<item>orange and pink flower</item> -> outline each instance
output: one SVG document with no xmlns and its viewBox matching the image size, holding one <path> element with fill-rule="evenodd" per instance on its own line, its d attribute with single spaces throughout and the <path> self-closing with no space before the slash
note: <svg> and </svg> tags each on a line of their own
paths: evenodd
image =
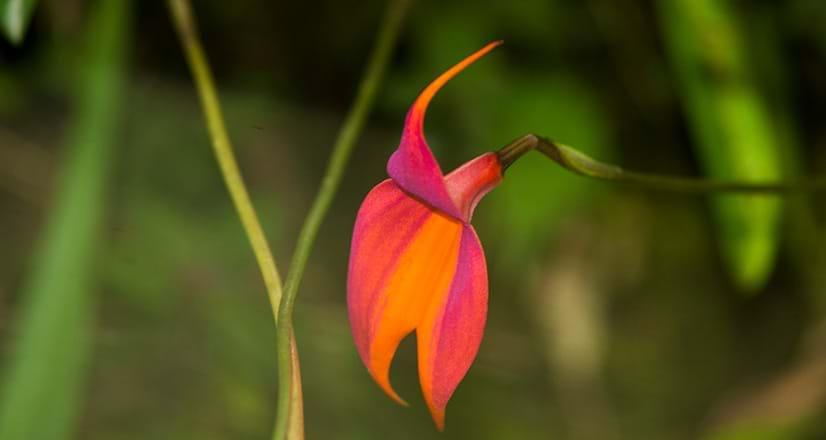
<svg viewBox="0 0 826 440">
<path fill-rule="evenodd" d="M 487 269 L 483 249 L 470 221 L 476 205 L 483 196 L 502 181 L 502 167 L 496 153 L 486 153 L 468 162 L 445 176 L 426 142 L 423 131 L 423 122 L 428 104 L 439 89 L 456 74 L 501 43 L 494 42 L 474 53 L 441 75 L 422 92 L 408 112 L 399 147 L 388 160 L 387 169 L 390 178 L 375 186 L 366 197 L 358 213 L 352 240 L 348 278 L 348 310 L 353 336 L 361 358 L 373 378 L 386 393 L 399 403 L 406 404 L 394 391 L 389 381 L 389 369 L 400 341 L 411 332 L 416 331 L 420 383 L 427 404 L 438 428 L 443 430 L 445 407 L 476 356 L 484 332 L 488 299 Z"/>
</svg>

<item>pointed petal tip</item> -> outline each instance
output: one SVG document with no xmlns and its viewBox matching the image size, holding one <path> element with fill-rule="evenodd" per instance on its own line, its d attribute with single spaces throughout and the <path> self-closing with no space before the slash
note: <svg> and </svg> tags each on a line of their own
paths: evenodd
<svg viewBox="0 0 826 440">
<path fill-rule="evenodd" d="M 483 56 L 504 43 L 503 39 L 489 43 L 468 56 L 444 72 L 427 86 L 414 103 L 412 113 L 416 113 L 420 114 L 420 118 L 414 118 L 416 128 L 420 128 L 428 104 L 438 90 L 453 77 Z"/>
<path fill-rule="evenodd" d="M 435 422 L 437 430 L 440 432 L 444 431 L 445 424 L 445 420 L 444 411 L 442 411 L 438 413 L 432 413 L 434 422 Z"/>
<path fill-rule="evenodd" d="M 409 407 L 409 403 L 398 395 L 392 387 L 387 377 L 383 378 L 378 377 L 370 372 L 381 389 L 392 399 L 397 403 L 405 407 Z"/>
<path fill-rule="evenodd" d="M 425 392 L 424 395 L 427 406 L 431 414 L 433 420 L 439 432 L 443 432 L 445 424 L 445 407 L 437 407 L 432 400 L 432 396 Z"/>
<path fill-rule="evenodd" d="M 392 399 L 397 403 L 402 406 L 405 407 L 409 407 L 410 405 L 407 401 L 402 398 L 391 388 L 390 388 L 388 384 L 388 388 L 386 388 L 382 387 L 383 391 Z"/>
<path fill-rule="evenodd" d="M 397 403 L 408 408 L 409 404 L 405 400 L 398 395 L 391 385 L 389 376 L 390 368 L 399 340 L 392 343 L 392 348 L 388 351 L 383 352 L 379 358 L 373 358 L 369 366 L 368 371 L 380 388 L 392 399 Z"/>
<path fill-rule="evenodd" d="M 487 312 L 488 287 L 486 265 L 481 244 L 472 226 L 463 225 L 457 267 L 446 295 L 432 304 L 423 320 L 417 328 L 417 339 L 420 383 L 424 397 L 437 428 L 441 431 L 444 427 L 445 409 L 454 392 L 475 359 L 483 336 Z"/>
<path fill-rule="evenodd" d="M 492 48 L 494 48 L 504 44 L 505 42 L 504 40 L 500 39 L 501 40 L 496 40 L 488 44 L 488 46 L 492 46 Z"/>
<path fill-rule="evenodd" d="M 445 188 L 444 175 L 426 141 L 424 134 L 424 121 L 427 107 L 437 92 L 451 79 L 470 65 L 502 43 L 502 39 L 490 43 L 468 56 L 437 77 L 417 97 L 407 114 L 399 147 L 391 156 L 387 164 L 388 175 L 405 191 L 423 200 L 431 206 L 457 219 L 461 219 L 462 215 Z"/>
</svg>

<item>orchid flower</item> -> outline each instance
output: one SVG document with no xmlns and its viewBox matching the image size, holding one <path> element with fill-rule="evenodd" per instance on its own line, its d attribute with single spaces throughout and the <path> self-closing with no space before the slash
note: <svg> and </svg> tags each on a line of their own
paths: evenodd
<svg viewBox="0 0 826 440">
<path fill-rule="evenodd" d="M 426 110 L 435 93 L 451 78 L 502 42 L 494 42 L 477 51 L 441 75 L 423 90 L 408 112 L 399 145 L 388 161 L 387 170 L 390 177 L 373 188 L 363 202 L 357 216 L 352 240 L 348 278 L 348 312 L 354 340 L 361 358 L 374 380 L 391 398 L 406 406 L 389 383 L 389 368 L 400 341 L 411 332 L 416 331 L 419 378 L 425 401 L 439 430 L 443 429 L 446 404 L 475 359 L 483 334 L 487 312 L 488 292 L 487 270 L 483 249 L 470 220 L 479 200 L 502 181 L 503 167 L 495 153 L 485 153 L 444 176 L 425 139 L 423 125 Z"/>
</svg>

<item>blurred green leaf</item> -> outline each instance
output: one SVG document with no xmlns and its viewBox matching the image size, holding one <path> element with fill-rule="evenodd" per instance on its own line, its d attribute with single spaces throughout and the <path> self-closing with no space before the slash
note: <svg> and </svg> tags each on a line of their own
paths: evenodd
<svg viewBox="0 0 826 440">
<path fill-rule="evenodd" d="M 659 1 L 660 22 L 667 48 L 675 69 L 683 101 L 702 163 L 708 175 L 715 179 L 746 181 L 776 181 L 782 176 L 782 162 L 777 137 L 764 101 L 752 79 L 743 40 L 727 1 L 720 0 Z M 763 287 L 773 267 L 779 240 L 778 228 L 781 212 L 781 201 L 769 196 L 726 196 L 716 196 L 713 202 L 724 259 L 735 283 L 743 290 L 752 291 Z"/>
<path fill-rule="evenodd" d="M 16 45 L 21 43 L 27 27 L 29 23 L 35 6 L 36 0 L 0 0 L 0 26 L 7 39 Z"/>
<path fill-rule="evenodd" d="M 22 294 L 23 302 L 17 329 L 18 336 L 8 368 L 0 403 L 0 439 L 61 439 L 73 436 L 83 405 L 82 400 L 92 349 L 95 308 L 95 261 L 97 257 L 107 177 L 114 137 L 123 78 L 122 74 L 129 2 L 125 0 L 101 0 L 94 6 L 87 36 L 88 49 L 84 66 L 84 79 L 79 90 L 77 112 L 70 129 L 66 162 L 58 183 L 54 207 L 41 239 L 40 252 Z"/>
<path fill-rule="evenodd" d="M 806 163 L 803 154 L 805 144 L 801 128 L 803 119 L 794 106 L 793 82 L 790 78 L 793 55 L 785 50 L 781 29 L 783 4 L 766 3 L 749 10 L 748 31 L 749 45 L 754 56 L 756 72 L 761 83 L 761 89 L 765 91 L 771 118 L 777 127 L 778 141 L 783 147 L 781 151 L 785 173 L 793 180 L 801 175 Z M 826 265 L 826 252 L 814 245 L 819 235 L 815 194 L 791 194 L 785 201 L 787 205 L 784 230 L 786 239 L 784 248 L 793 263 L 792 267 L 817 310 L 826 311 L 826 273 L 820 269 Z"/>
</svg>

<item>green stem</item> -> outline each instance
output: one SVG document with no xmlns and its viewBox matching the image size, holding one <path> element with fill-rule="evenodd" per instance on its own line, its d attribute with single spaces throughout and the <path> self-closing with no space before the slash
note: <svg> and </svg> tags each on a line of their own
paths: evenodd
<svg viewBox="0 0 826 440">
<path fill-rule="evenodd" d="M 691 193 L 733 192 L 742 193 L 777 193 L 826 191 L 826 178 L 820 177 L 790 182 L 761 182 L 715 181 L 698 178 L 671 176 L 637 172 L 625 170 L 617 166 L 598 161 L 573 148 L 533 134 L 528 134 L 517 139 L 499 150 L 497 154 L 504 170 L 528 151 L 536 150 L 553 160 L 564 168 L 582 176 L 632 185 L 645 189 Z"/>
<path fill-rule="evenodd" d="M 199 40 L 196 24 L 188 0 L 168 0 L 168 5 L 172 14 L 173 20 L 195 81 L 215 155 L 226 185 L 253 250 L 263 277 L 275 319 L 277 319 L 282 295 L 281 280 L 264 233 L 240 173 L 226 129 L 214 83 L 207 60 Z"/>
<path fill-rule="evenodd" d="M 290 367 L 290 350 L 286 349 L 293 334 L 291 322 L 297 292 L 314 242 L 322 222 L 332 202 L 353 149 L 375 99 L 376 93 L 383 77 L 409 4 L 409 0 L 392 0 L 389 5 L 376 41 L 371 53 L 368 66 L 359 87 L 355 101 L 348 114 L 338 136 L 320 188 L 299 234 L 296 247 L 287 276 L 284 293 L 281 304 L 278 325 L 279 359 L 279 389 L 278 416 L 273 436 L 274 440 L 287 438 L 288 430 L 287 422 L 290 403 L 287 390 L 294 375 Z"/>
<path fill-rule="evenodd" d="M 276 326 L 278 327 L 279 308 L 282 297 L 282 285 L 278 271 L 263 230 L 240 173 L 222 116 L 219 102 L 207 60 L 199 40 L 189 0 L 168 0 L 168 4 L 198 90 L 214 152 L 226 185 L 251 245 L 264 280 Z M 286 343 L 277 347 L 289 353 L 288 362 L 290 374 L 290 380 L 298 385 L 285 387 L 292 407 L 289 412 L 289 426 L 291 438 L 303 439 L 303 399 L 301 391 L 299 361 L 295 342 L 290 328 L 289 337 Z"/>
</svg>

